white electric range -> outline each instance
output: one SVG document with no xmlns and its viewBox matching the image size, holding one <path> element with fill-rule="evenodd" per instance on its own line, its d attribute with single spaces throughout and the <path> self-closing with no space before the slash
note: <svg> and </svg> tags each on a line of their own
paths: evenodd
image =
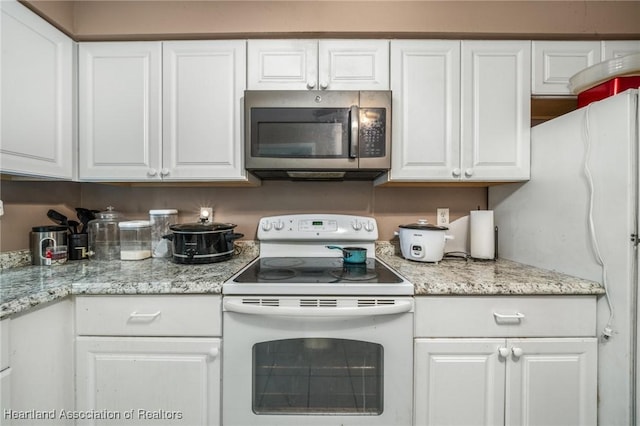
<svg viewBox="0 0 640 426">
<path fill-rule="evenodd" d="M 375 257 L 375 242 L 378 237 L 377 223 L 373 217 L 327 214 L 304 214 L 266 217 L 260 220 L 257 234 L 260 241 L 260 257 L 223 284 L 223 425 L 410 425 L 412 416 L 413 299 L 414 287 Z M 366 263 L 344 263 L 341 251 L 327 248 L 328 245 L 367 248 Z"/>
</svg>

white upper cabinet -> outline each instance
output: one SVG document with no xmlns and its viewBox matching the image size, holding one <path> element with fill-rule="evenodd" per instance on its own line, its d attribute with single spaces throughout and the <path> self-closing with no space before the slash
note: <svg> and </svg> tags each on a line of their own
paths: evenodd
<svg viewBox="0 0 640 426">
<path fill-rule="evenodd" d="M 534 95 L 568 95 L 572 94 L 568 86 L 570 77 L 582 70 L 602 61 L 601 41 L 533 41 L 533 52 L 532 89 Z"/>
<path fill-rule="evenodd" d="M 607 60 L 634 53 L 640 52 L 640 40 L 626 40 L 622 41 L 616 40 L 610 41 L 602 41 L 602 61 Z"/>
<path fill-rule="evenodd" d="M 0 173 L 64 179 L 73 179 L 74 173 L 75 155 L 73 105 L 74 84 L 73 63 L 75 45 L 72 40 L 21 4 L 14 1 L 1 1 L 1 8 L 1 112 Z"/>
<path fill-rule="evenodd" d="M 163 43 L 163 166 L 161 172 L 164 180 L 200 180 L 204 179 L 235 180 L 247 177 L 243 166 L 242 115 L 241 102 L 245 90 L 246 41 L 178 41 Z"/>
<path fill-rule="evenodd" d="M 248 181 L 243 165 L 242 120 L 242 100 L 245 87 L 246 41 L 177 41 L 173 42 L 130 42 L 84 43 L 80 45 L 79 71 L 80 89 L 80 179 L 110 181 Z"/>
<path fill-rule="evenodd" d="M 529 175 L 530 65 L 530 42 L 520 41 L 392 41 L 391 46 L 391 68 L 393 101 L 392 170 L 376 183 L 411 181 L 445 182 L 478 181 L 482 182 L 527 180 Z"/>
<path fill-rule="evenodd" d="M 299 40 L 248 40 L 248 75 L 247 88 L 251 90 L 389 90 L 389 41 L 383 40 Z"/>
<path fill-rule="evenodd" d="M 79 176 L 81 180 L 160 180 L 162 163 L 161 142 L 161 42 L 96 42 L 79 44 Z"/>
<path fill-rule="evenodd" d="M 460 170 L 453 170 L 453 176 L 470 181 L 514 181 L 530 179 L 530 89 L 531 44 L 527 41 L 462 41 L 462 71 L 461 100 L 462 110 Z"/>
<path fill-rule="evenodd" d="M 393 119 L 392 134 L 392 168 L 389 175 L 392 180 L 452 179 L 452 170 L 459 167 L 460 139 L 460 41 L 399 40 L 391 42 L 392 108 Z"/>
</svg>

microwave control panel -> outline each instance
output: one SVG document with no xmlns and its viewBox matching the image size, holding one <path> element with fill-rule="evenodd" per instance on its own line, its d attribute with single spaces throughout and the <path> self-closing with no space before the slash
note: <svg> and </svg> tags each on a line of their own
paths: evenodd
<svg viewBox="0 0 640 426">
<path fill-rule="evenodd" d="M 386 110 L 383 108 L 361 108 L 359 112 L 359 156 L 362 158 L 385 157 L 386 153 L 385 143 L 386 137 Z"/>
</svg>

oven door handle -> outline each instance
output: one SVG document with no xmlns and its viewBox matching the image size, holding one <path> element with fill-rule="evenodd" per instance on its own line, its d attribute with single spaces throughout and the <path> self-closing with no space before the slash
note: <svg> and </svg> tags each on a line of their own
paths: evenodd
<svg viewBox="0 0 640 426">
<path fill-rule="evenodd" d="M 319 307 L 269 306 L 245 304 L 238 300 L 228 300 L 224 302 L 224 309 L 229 312 L 253 315 L 274 316 L 301 317 L 362 317 L 369 316 L 390 315 L 408 312 L 412 311 L 413 305 L 412 300 L 406 300 L 398 301 L 392 305 L 369 306 L 363 307 Z"/>
<path fill-rule="evenodd" d="M 357 105 L 352 105 L 350 111 L 350 129 L 349 152 L 349 158 L 357 158 L 359 153 L 359 109 Z"/>
</svg>

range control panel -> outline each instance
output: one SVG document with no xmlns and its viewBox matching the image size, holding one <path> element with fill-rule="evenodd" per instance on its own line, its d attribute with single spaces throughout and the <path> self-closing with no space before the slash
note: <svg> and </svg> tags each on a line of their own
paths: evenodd
<svg viewBox="0 0 640 426">
<path fill-rule="evenodd" d="M 322 240 L 355 241 L 376 241 L 378 237 L 378 230 L 375 218 L 363 216 L 331 214 L 295 214 L 293 215 L 285 215 L 265 217 L 260 219 L 257 235 L 258 239 L 264 241 L 268 240 L 297 241 L 305 240 L 309 241 Z"/>
</svg>

